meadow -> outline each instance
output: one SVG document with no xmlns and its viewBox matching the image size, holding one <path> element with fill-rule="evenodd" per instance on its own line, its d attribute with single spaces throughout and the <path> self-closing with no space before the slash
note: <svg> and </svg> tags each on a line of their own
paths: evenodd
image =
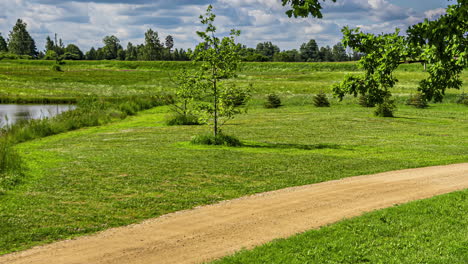
<svg viewBox="0 0 468 264">
<path fill-rule="evenodd" d="M 189 144 L 192 136 L 209 131 L 209 126 L 166 126 L 165 121 L 171 111 L 169 106 L 161 106 L 140 112 L 134 116 L 97 126 L 37 139 L 15 145 L 26 164 L 25 174 L 17 186 L 0 196 L 0 255 L 36 245 L 91 233 L 112 227 L 129 224 L 168 213 L 250 194 L 353 176 L 399 169 L 468 162 L 468 107 L 454 102 L 463 91 L 449 91 L 444 103 L 432 104 L 426 109 L 419 109 L 403 104 L 407 97 L 415 92 L 418 81 L 425 75 L 420 65 L 402 65 L 396 74 L 400 81 L 394 91 L 399 103 L 395 118 L 378 118 L 373 115 L 373 109 L 359 106 L 355 98 L 350 97 L 341 102 L 331 98 L 331 108 L 317 108 L 312 105 L 312 95 L 321 91 L 330 94 L 330 85 L 341 80 L 346 73 L 359 71 L 354 63 L 246 63 L 234 82 L 239 85 L 253 85 L 253 99 L 248 106 L 249 111 L 228 123 L 222 130 L 243 140 L 243 147 L 199 146 Z M 88 95 L 107 97 L 159 95 L 174 92 L 173 76 L 182 68 L 195 67 L 189 62 L 67 62 L 62 72 L 51 72 L 52 61 L 0 61 L 0 96 L 6 100 L 33 100 L 75 99 Z M 459 219 L 468 219 L 467 210 L 452 211 L 455 205 L 466 206 L 466 191 L 408 205 L 366 215 L 281 243 L 293 243 L 298 249 L 314 248 L 325 251 L 325 245 L 309 244 L 331 232 L 338 234 L 354 224 L 358 230 L 370 222 L 377 226 L 380 215 L 389 214 L 394 221 L 412 222 L 412 218 L 422 219 L 413 207 L 422 208 L 434 205 L 449 216 L 427 224 L 447 234 L 466 234 L 466 226 L 452 229 Z M 277 109 L 262 108 L 265 95 L 273 92 L 281 96 L 284 106 Z M 423 246 L 421 238 L 426 235 L 421 229 L 401 228 L 397 232 L 416 237 L 412 243 Z M 227 263 L 250 263 L 246 252 L 234 259 L 226 259 Z M 449 241 L 456 248 L 466 246 L 466 240 Z M 369 228 L 368 233 L 385 240 L 385 231 L 374 233 Z M 267 262 L 280 263 L 280 257 L 272 255 Z M 463 90 L 468 89 L 468 75 L 465 71 Z M 262 261 L 258 249 L 250 258 Z M 409 253 L 419 251 L 415 245 Z M 371 237 L 352 238 L 360 241 Z M 345 250 L 358 253 L 353 247 Z"/>
</svg>

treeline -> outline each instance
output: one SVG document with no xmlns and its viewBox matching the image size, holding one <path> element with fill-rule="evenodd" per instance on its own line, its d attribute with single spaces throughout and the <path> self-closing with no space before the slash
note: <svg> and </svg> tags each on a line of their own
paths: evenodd
<svg viewBox="0 0 468 264">
<path fill-rule="evenodd" d="M 190 60 L 191 49 L 174 49 L 174 39 L 170 34 L 162 41 L 157 32 L 149 28 L 145 34 L 145 40 L 143 44 L 134 45 L 130 41 L 125 48 L 124 48 L 117 37 L 112 35 L 103 38 L 103 46 L 95 48 L 93 46 L 88 52 L 83 52 L 77 45 L 73 44 L 64 45 L 63 40 L 58 38 L 56 33 L 53 40 L 49 35 L 46 39 L 46 43 L 44 51 L 38 51 L 34 40 L 28 32 L 26 23 L 19 18 L 5 41 L 0 32 L 0 58 L 8 58 L 12 59 L 19 58 L 28 58 L 52 60 L 62 59 L 69 60 L 105 60 L 148 61 L 163 60 L 172 61 L 186 61 Z M 251 61 L 264 62 L 268 61 L 289 62 L 311 62 L 334 61 L 344 61 L 359 60 L 360 54 L 354 53 L 348 54 L 342 44 L 338 43 L 332 47 L 319 47 L 314 39 L 301 45 L 299 50 L 294 49 L 290 50 L 280 51 L 279 47 L 269 42 L 260 43 L 254 48 L 249 48 L 241 45 L 240 54 L 244 61 Z"/>
<path fill-rule="evenodd" d="M 244 61 L 255 61 L 264 62 L 268 61 L 287 62 L 338 62 L 359 60 L 363 54 L 355 53 L 357 52 L 347 53 L 342 43 L 338 43 L 332 47 L 328 46 L 324 47 L 319 47 L 315 40 L 311 39 L 310 41 L 301 45 L 299 50 L 294 49 L 290 50 L 280 51 L 279 47 L 270 42 L 259 43 L 255 48 L 249 48 L 244 46 L 241 50 L 241 55 Z"/>
</svg>

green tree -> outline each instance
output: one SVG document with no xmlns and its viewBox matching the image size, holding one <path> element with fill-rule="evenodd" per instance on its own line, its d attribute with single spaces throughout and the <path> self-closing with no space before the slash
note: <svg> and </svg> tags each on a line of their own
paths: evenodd
<svg viewBox="0 0 468 264">
<path fill-rule="evenodd" d="M 109 60 L 118 58 L 117 57 L 117 54 L 118 50 L 122 48 L 120 44 L 120 41 L 116 36 L 112 35 L 110 36 L 108 36 L 104 37 L 103 42 L 105 46 L 101 49 L 103 49 L 102 51 L 104 59 L 109 59 Z"/>
<path fill-rule="evenodd" d="M 126 55 L 125 59 L 128 61 L 134 61 L 138 59 L 138 52 L 136 47 L 130 42 L 128 42 L 126 51 Z"/>
<path fill-rule="evenodd" d="M 273 60 L 273 56 L 280 51 L 279 47 L 273 44 L 271 43 L 273 42 L 265 42 L 257 44 L 256 48 L 256 52 L 259 54 L 269 58 L 269 60 Z"/>
<path fill-rule="evenodd" d="M 332 50 L 329 46 L 325 46 L 327 47 L 321 47 L 319 51 L 319 60 L 325 62 L 329 62 L 334 61 Z"/>
<path fill-rule="evenodd" d="M 64 58 L 64 59 L 69 60 L 82 60 L 84 56 L 82 51 L 79 48 L 79 47 L 73 44 L 69 44 L 64 50 L 65 51 Z"/>
<path fill-rule="evenodd" d="M 340 62 L 349 60 L 347 55 L 346 50 L 342 43 L 337 43 L 337 44 L 333 46 L 332 53 L 333 61 L 335 61 Z"/>
<path fill-rule="evenodd" d="M 158 33 L 159 32 L 153 31 L 150 27 L 145 34 L 145 48 L 144 52 L 145 56 L 145 60 L 152 61 L 161 59 L 163 46 L 162 45 L 159 38 Z"/>
<path fill-rule="evenodd" d="M 49 51 L 55 51 L 55 45 L 53 41 L 51 40 L 50 36 L 47 36 L 46 41 L 45 49 L 46 53 Z"/>
<path fill-rule="evenodd" d="M 341 84 L 335 85 L 333 89 L 334 93 L 341 99 L 347 94 L 359 95 L 366 96 L 370 104 L 382 104 L 386 98 L 391 96 L 390 90 L 398 80 L 392 74 L 395 69 L 399 66 L 401 57 L 404 50 L 405 38 L 399 35 L 399 29 L 395 33 L 389 34 L 376 35 L 369 33 L 363 33 L 356 29 L 350 29 L 346 27 L 343 30 L 344 36 L 343 41 L 345 45 L 351 47 L 357 51 L 367 54 L 358 62 L 359 67 L 363 68 L 366 73 L 358 75 L 347 75 Z"/>
<path fill-rule="evenodd" d="M 28 32 L 27 29 L 27 24 L 20 19 L 18 19 L 15 25 L 9 35 L 8 48 L 9 52 L 20 55 L 25 55 L 36 56 L 37 54 L 35 42 Z"/>
<path fill-rule="evenodd" d="M 430 76 L 420 82 L 418 90 L 422 93 L 425 100 L 438 102 L 442 101 L 446 88 L 460 89 L 462 82 L 460 78 L 460 74 L 468 65 L 468 0 L 458 0 L 457 4 L 451 5 L 447 8 L 446 14 L 433 21 L 426 20 L 411 27 L 407 30 L 409 49 L 407 52 L 409 57 L 413 60 L 420 60 L 427 64 L 427 71 Z"/>
<path fill-rule="evenodd" d="M 313 17 L 322 18 L 322 14 L 321 11 L 322 7 L 319 1 L 320 0 L 281 0 L 283 6 L 289 6 L 292 8 L 285 13 L 290 17 L 294 16 L 295 17 L 308 17 L 309 14 L 313 16 Z M 330 1 L 336 2 L 336 0 L 332 0 Z"/>
<path fill-rule="evenodd" d="M 0 32 L 0 52 L 8 52 L 8 49 L 7 44 L 5 40 L 1 34 Z"/>
<path fill-rule="evenodd" d="M 391 95 L 390 90 L 398 80 L 394 77 L 393 72 L 401 63 L 421 62 L 428 63 L 428 69 L 429 77 L 421 81 L 418 89 L 422 94 L 424 100 L 442 101 L 446 88 L 460 89 L 462 83 L 459 75 L 468 64 L 468 46 L 467 40 L 468 24 L 466 18 L 468 14 L 468 0 L 458 0 L 458 4 L 449 6 L 446 14 L 433 21 L 426 20 L 409 28 L 406 36 L 400 36 L 398 28 L 394 34 L 375 35 L 362 33 L 357 29 L 350 29 L 346 27 L 343 30 L 344 36 L 343 43 L 357 52 L 365 55 L 360 59 L 359 64 L 365 71 L 364 75 L 348 75 L 342 83 L 334 87 L 335 94 L 341 99 L 347 94 L 367 96 L 370 102 L 381 104 Z"/>
<path fill-rule="evenodd" d="M 97 53 L 94 47 L 90 47 L 92 48 L 87 52 L 85 56 L 86 60 L 96 60 L 97 58 Z"/>
<path fill-rule="evenodd" d="M 169 51 L 173 51 L 172 50 L 174 46 L 174 40 L 172 36 L 170 35 L 168 35 L 165 40 L 165 46 Z"/>
<path fill-rule="evenodd" d="M 216 28 L 213 24 L 216 16 L 212 11 L 211 4 L 207 9 L 205 16 L 200 16 L 201 23 L 206 26 L 205 31 L 196 33 L 204 40 L 198 45 L 193 53 L 192 58 L 195 63 L 200 66 L 197 76 L 197 84 L 204 88 L 211 102 L 199 106 L 200 111 L 206 115 L 207 119 L 213 121 L 213 132 L 216 139 L 220 131 L 220 127 L 228 120 L 232 119 L 236 114 L 240 113 L 239 102 L 239 98 L 248 93 L 237 87 L 227 85 L 222 82 L 223 80 L 235 77 L 240 63 L 240 57 L 238 53 L 240 45 L 235 43 L 235 37 L 240 35 L 240 31 L 232 30 L 229 37 L 220 38 L 216 37 Z"/>
<path fill-rule="evenodd" d="M 306 61 L 318 61 L 319 59 L 319 49 L 317 44 L 315 40 L 311 39 L 309 42 L 305 43 L 302 44 L 300 48 L 300 52 L 303 60 Z"/>
</svg>

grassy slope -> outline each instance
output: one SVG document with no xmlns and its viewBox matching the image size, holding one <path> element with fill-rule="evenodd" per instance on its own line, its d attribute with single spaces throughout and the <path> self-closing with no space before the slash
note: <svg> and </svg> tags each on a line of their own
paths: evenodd
<svg viewBox="0 0 468 264">
<path fill-rule="evenodd" d="M 208 127 L 165 127 L 162 122 L 167 108 L 163 107 L 144 112 L 127 120 L 101 127 L 80 130 L 19 145 L 19 149 L 26 160 L 30 169 L 23 184 L 0 198 L 0 254 L 26 248 L 33 245 L 131 223 L 166 213 L 258 192 L 330 180 L 350 176 L 413 167 L 464 162 L 468 161 L 468 127 L 466 108 L 460 105 L 444 104 L 421 110 L 402 106 L 397 119 L 384 119 L 372 117 L 372 110 L 351 105 L 338 105 L 326 110 L 309 105 L 290 105 L 296 101 L 286 101 L 287 107 L 274 110 L 266 110 L 254 105 L 248 115 L 241 116 L 225 128 L 226 132 L 247 141 L 250 147 L 235 148 L 190 146 L 186 143 L 192 135 L 205 131 Z"/>
<path fill-rule="evenodd" d="M 241 264 L 268 263 L 272 264 L 287 263 L 293 264 L 314 263 L 328 264 L 347 263 L 421 263 L 444 264 L 459 264 L 468 263 L 468 190 L 453 193 L 378 211 L 315 230 L 286 239 L 274 241 L 250 251 L 244 251 L 232 256 L 213 262 L 219 264 Z"/>
</svg>

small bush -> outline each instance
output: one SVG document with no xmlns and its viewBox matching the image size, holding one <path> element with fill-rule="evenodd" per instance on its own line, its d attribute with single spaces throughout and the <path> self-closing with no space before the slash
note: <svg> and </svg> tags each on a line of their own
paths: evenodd
<svg viewBox="0 0 468 264">
<path fill-rule="evenodd" d="M 468 106 L 468 95 L 464 93 L 463 92 L 457 100 L 456 103 L 459 104 L 463 104 L 467 106 Z"/>
<path fill-rule="evenodd" d="M 378 103 L 377 108 L 374 113 L 376 115 L 374 116 L 385 117 L 394 117 L 394 115 L 393 114 L 396 109 L 396 106 L 394 100 L 389 100 L 391 99 L 386 98 L 382 104 L 379 104 Z"/>
<path fill-rule="evenodd" d="M 410 96 L 406 103 L 407 105 L 411 105 L 417 108 L 426 108 L 429 106 L 427 101 L 423 96 L 421 93 L 416 93 L 418 94 L 412 95 Z"/>
<path fill-rule="evenodd" d="M 325 93 L 321 92 L 313 97 L 313 104 L 317 107 L 330 107 L 330 103 Z"/>
<path fill-rule="evenodd" d="M 375 103 L 371 100 L 369 95 L 363 95 L 359 97 L 359 101 L 358 104 L 364 107 L 375 107 Z"/>
<path fill-rule="evenodd" d="M 242 144 L 240 140 L 235 137 L 219 133 L 216 137 L 214 135 L 208 134 L 202 135 L 198 135 L 192 138 L 191 142 L 192 144 L 203 145 L 220 145 L 236 147 L 238 146 L 242 146 Z"/>
<path fill-rule="evenodd" d="M 54 71 L 61 72 L 62 70 L 60 66 L 61 65 L 54 64 L 52 67 L 52 71 Z"/>
<path fill-rule="evenodd" d="M 277 108 L 281 106 L 281 101 L 278 95 L 274 94 L 269 94 L 267 97 L 267 102 L 265 102 L 264 107 L 267 108 Z"/>
<path fill-rule="evenodd" d="M 198 117 L 188 114 L 189 115 L 178 114 L 174 114 L 176 115 L 172 115 L 166 120 L 166 124 L 170 126 L 183 125 L 200 125 L 200 123 Z"/>
</svg>

